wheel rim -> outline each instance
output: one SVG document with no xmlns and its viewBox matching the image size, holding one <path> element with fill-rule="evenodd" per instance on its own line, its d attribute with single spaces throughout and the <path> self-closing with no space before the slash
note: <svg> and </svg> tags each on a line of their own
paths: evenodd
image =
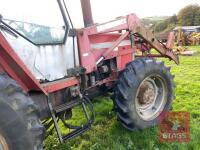
<svg viewBox="0 0 200 150">
<path fill-rule="evenodd" d="M 0 150 L 9 150 L 8 144 L 7 144 L 6 140 L 0 132 Z"/>
<path fill-rule="evenodd" d="M 136 107 L 137 113 L 140 117 L 141 118 L 146 121 L 150 121 L 153 120 L 160 115 L 164 108 L 166 104 L 167 100 L 167 87 L 165 82 L 163 78 L 158 75 L 153 75 L 149 76 L 143 80 L 138 89 L 136 95 Z"/>
</svg>

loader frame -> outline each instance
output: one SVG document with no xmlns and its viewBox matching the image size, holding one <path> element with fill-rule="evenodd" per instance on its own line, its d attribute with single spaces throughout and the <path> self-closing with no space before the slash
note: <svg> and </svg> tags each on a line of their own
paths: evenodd
<svg viewBox="0 0 200 150">
<path fill-rule="evenodd" d="M 179 62 L 178 58 L 169 47 L 167 47 L 156 39 L 151 31 L 146 29 L 137 17 L 133 14 L 123 17 L 103 24 L 95 25 L 77 31 L 79 49 L 80 63 L 81 67 L 86 68 L 86 75 L 96 70 L 98 66 L 102 61 L 111 59 L 116 57 L 117 67 L 117 71 L 123 70 L 126 64 L 134 60 L 134 54 L 137 48 L 141 48 L 142 51 L 148 51 L 152 48 L 156 49 L 160 54 L 158 55 L 149 54 L 145 56 L 152 57 L 166 57 L 174 61 L 178 64 Z M 15 52 L 0 32 L 0 48 L 1 52 L 0 57 L 0 70 L 5 72 L 9 75 L 21 85 L 25 91 L 38 91 L 43 92 L 46 96 L 50 93 L 54 92 L 73 86 L 80 84 L 80 77 L 72 77 L 42 84 L 38 81 Z M 117 80 L 116 72 L 112 72 L 114 73 L 108 78 L 96 84 L 98 85 L 110 82 Z M 136 57 L 146 57 L 141 55 Z M 168 42 L 167 45 L 171 45 Z M 172 38 L 171 36 L 168 38 Z"/>
</svg>

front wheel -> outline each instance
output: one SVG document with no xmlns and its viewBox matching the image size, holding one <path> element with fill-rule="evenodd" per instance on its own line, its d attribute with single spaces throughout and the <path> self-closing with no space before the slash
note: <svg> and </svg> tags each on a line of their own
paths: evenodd
<svg viewBox="0 0 200 150">
<path fill-rule="evenodd" d="M 153 59 L 149 58 L 140 58 L 128 64 L 126 68 L 119 76 L 119 80 L 116 87 L 114 91 L 114 102 L 116 109 L 117 115 L 123 126 L 130 130 L 142 129 L 157 125 L 159 122 L 160 115 L 165 111 L 169 111 L 171 107 L 174 96 L 174 92 L 175 86 L 173 81 L 173 77 L 170 72 L 169 68 L 165 67 L 163 62 L 157 62 Z"/>
<path fill-rule="evenodd" d="M 39 119 L 39 113 L 37 107 L 28 95 L 17 85 L 15 81 L 10 78 L 5 74 L 0 74 L 0 150 L 41 150 L 43 149 L 43 145 L 44 133 L 45 132 L 44 128 Z"/>
</svg>

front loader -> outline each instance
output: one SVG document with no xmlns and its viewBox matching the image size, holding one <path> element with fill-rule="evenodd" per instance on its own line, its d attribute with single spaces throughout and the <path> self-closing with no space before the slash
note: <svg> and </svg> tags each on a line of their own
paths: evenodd
<svg viewBox="0 0 200 150">
<path fill-rule="evenodd" d="M 148 128 L 159 124 L 160 117 L 163 112 L 170 110 L 174 96 L 174 90 L 175 86 L 173 80 L 174 76 L 171 75 L 170 68 L 164 66 L 163 62 L 156 61 L 156 58 L 163 57 L 173 61 L 178 64 L 179 62 L 178 57 L 172 52 L 172 42 L 173 36 L 171 35 L 166 45 L 157 40 L 152 32 L 146 28 L 135 14 L 131 14 L 102 24 L 93 24 L 90 2 L 89 0 L 81 0 L 85 28 L 79 29 L 74 29 L 67 7 L 67 0 L 50 0 L 55 3 L 58 7 L 65 26 L 56 29 L 52 27 L 21 21 L 7 19 L 5 14 L 0 16 L 0 149 L 5 150 L 39 150 L 43 149 L 43 142 L 45 135 L 51 134 L 54 128 L 61 143 L 82 134 L 86 131 L 90 129 L 95 118 L 92 101 L 90 99 L 108 92 L 114 93 L 112 97 L 115 111 L 119 120 L 124 127 L 131 131 Z M 68 120 L 73 117 L 73 108 L 82 107 L 83 113 L 87 121 L 85 124 L 77 125 L 70 124 Z M 71 131 L 65 135 L 61 134 L 60 124 Z M 141 51 L 141 55 L 135 54 L 138 49 Z M 156 50 L 158 54 L 153 54 L 152 49 Z"/>
</svg>

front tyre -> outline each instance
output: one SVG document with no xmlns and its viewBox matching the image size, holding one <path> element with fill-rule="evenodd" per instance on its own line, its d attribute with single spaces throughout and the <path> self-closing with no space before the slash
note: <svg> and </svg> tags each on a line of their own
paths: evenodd
<svg viewBox="0 0 200 150">
<path fill-rule="evenodd" d="M 175 86 L 173 81 L 173 77 L 170 72 L 170 68 L 165 67 L 163 62 L 157 62 L 153 59 L 149 58 L 139 58 L 132 62 L 127 65 L 125 70 L 119 75 L 119 80 L 115 89 L 114 90 L 114 102 L 117 114 L 117 115 L 123 126 L 130 130 L 140 129 L 144 129 L 159 124 L 159 119 L 162 112 L 169 111 L 171 107 L 174 96 L 174 92 Z"/>
<path fill-rule="evenodd" d="M 22 89 L 17 85 L 15 81 L 10 78 L 5 74 L 0 74 L 0 150 L 42 150 L 43 148 L 44 128 L 39 119 L 39 113 L 37 107 L 28 95 L 22 91 Z"/>
</svg>

